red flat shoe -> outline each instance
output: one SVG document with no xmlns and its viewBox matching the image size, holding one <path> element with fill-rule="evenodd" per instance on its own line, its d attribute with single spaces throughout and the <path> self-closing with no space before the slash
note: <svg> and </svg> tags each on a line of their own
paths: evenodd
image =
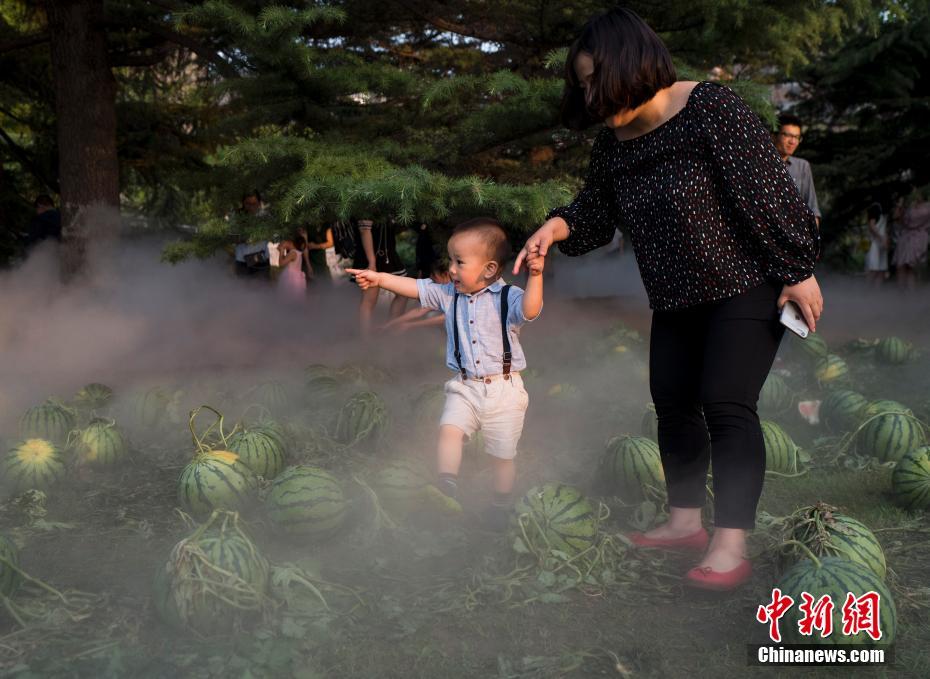
<svg viewBox="0 0 930 679">
<path fill-rule="evenodd" d="M 675 550 L 694 551 L 702 552 L 707 548 L 709 541 L 709 535 L 703 527 L 696 532 L 690 535 L 678 538 L 652 538 L 646 537 L 642 532 L 633 532 L 625 535 L 635 545 L 640 548 L 651 548 Z"/>
<path fill-rule="evenodd" d="M 689 570 L 685 577 L 686 584 L 695 588 L 716 591 L 732 591 L 748 581 L 752 573 L 751 560 L 743 559 L 739 565 L 728 571 L 716 571 L 709 567 L 695 567 Z"/>
</svg>

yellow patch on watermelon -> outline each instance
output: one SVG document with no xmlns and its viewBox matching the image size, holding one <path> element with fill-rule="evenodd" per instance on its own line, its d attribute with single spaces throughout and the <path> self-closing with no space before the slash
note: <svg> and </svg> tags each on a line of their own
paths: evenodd
<svg viewBox="0 0 930 679">
<path fill-rule="evenodd" d="M 613 351 L 616 353 L 625 353 L 628 351 L 628 347 L 622 344 L 619 344 L 614 347 Z"/>
<path fill-rule="evenodd" d="M 36 438 L 27 439 L 16 451 L 17 458 L 25 463 L 30 464 L 42 463 L 51 458 L 56 456 L 56 450 L 52 444 L 44 439 Z"/>
<path fill-rule="evenodd" d="M 217 459 L 228 464 L 233 464 L 239 460 L 239 454 L 230 451 L 214 450 L 207 453 L 207 456 L 211 458 Z"/>
</svg>

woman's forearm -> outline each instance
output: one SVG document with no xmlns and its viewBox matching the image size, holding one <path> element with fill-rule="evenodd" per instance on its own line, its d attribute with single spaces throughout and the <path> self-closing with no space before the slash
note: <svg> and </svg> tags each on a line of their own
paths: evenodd
<svg viewBox="0 0 930 679">
<path fill-rule="evenodd" d="M 562 217 L 554 217 L 547 221 L 545 225 L 551 225 L 554 243 L 555 242 L 563 241 L 569 238 L 570 232 L 568 224 Z"/>
</svg>

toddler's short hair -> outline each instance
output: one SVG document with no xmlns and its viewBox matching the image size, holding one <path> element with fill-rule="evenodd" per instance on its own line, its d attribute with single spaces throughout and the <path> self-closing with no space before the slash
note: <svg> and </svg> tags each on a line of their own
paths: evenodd
<svg viewBox="0 0 930 679">
<path fill-rule="evenodd" d="M 481 217 L 468 220 L 457 225 L 452 232 L 452 236 L 467 233 L 474 233 L 479 236 L 486 245 L 489 258 L 498 263 L 501 270 L 511 255 L 511 248 L 507 234 L 500 222 L 492 218 Z"/>
</svg>

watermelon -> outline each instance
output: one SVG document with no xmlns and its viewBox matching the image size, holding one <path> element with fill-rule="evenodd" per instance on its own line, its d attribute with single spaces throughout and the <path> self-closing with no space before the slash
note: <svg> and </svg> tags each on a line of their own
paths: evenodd
<svg viewBox="0 0 930 679">
<path fill-rule="evenodd" d="M 333 376 L 325 375 L 321 375 L 307 381 L 305 385 L 305 389 L 309 405 L 318 407 L 330 404 L 337 398 L 342 387 L 342 383 Z"/>
<path fill-rule="evenodd" d="M 268 592 L 270 565 L 251 540 L 238 526 L 236 515 L 223 512 L 213 516 L 209 522 L 175 545 L 166 563 L 156 571 L 154 586 L 155 608 L 162 620 L 173 626 L 184 628 L 206 635 L 231 632 L 245 623 L 257 620 Z"/>
<path fill-rule="evenodd" d="M 799 561 L 782 576 L 776 586 L 783 594 L 791 597 L 795 603 L 780 620 L 780 627 L 783 642 L 822 645 L 861 644 L 869 645 L 893 643 L 896 632 L 896 608 L 889 589 L 882 579 L 867 567 L 845 558 L 828 556 L 818 559 L 818 563 L 808 558 Z M 848 593 L 859 597 L 869 592 L 879 593 L 879 626 L 881 638 L 877 643 L 865 631 L 855 635 L 844 635 L 842 610 Z M 807 592 L 817 600 L 828 594 L 835 605 L 832 612 L 833 630 L 831 635 L 824 639 L 816 629 L 811 636 L 800 635 L 798 624 L 803 615 L 800 605 L 803 600 L 801 592 Z"/>
<path fill-rule="evenodd" d="M 341 527 L 347 516 L 349 503 L 338 480 L 324 469 L 312 466 L 302 465 L 289 467 L 274 480 L 266 499 L 265 506 L 268 517 L 276 528 L 285 533 L 299 534 L 320 538 L 330 536 Z"/>
<path fill-rule="evenodd" d="M 663 469 L 658 446 L 653 440 L 645 437 L 622 436 L 609 439 L 601 466 L 602 472 L 610 484 L 610 488 L 625 498 L 644 499 L 647 486 L 664 490 L 665 482 Z"/>
<path fill-rule="evenodd" d="M 432 475 L 425 465 L 418 461 L 410 459 L 403 459 L 393 461 L 380 470 L 374 480 L 372 485 L 380 500 L 389 503 L 406 503 L 420 499 L 426 487 L 432 482 Z"/>
<path fill-rule="evenodd" d="M 885 412 L 870 419 L 859 432 L 856 439 L 856 450 L 861 455 L 876 457 L 883 462 L 900 460 L 908 453 L 926 444 L 925 432 L 922 425 L 911 416 L 900 412 Z"/>
<path fill-rule="evenodd" d="M 867 420 L 877 415 L 885 413 L 904 413 L 911 416 L 913 413 L 911 409 L 899 402 L 891 400 L 876 400 L 867 404 L 862 411 L 862 420 Z"/>
<path fill-rule="evenodd" d="M 845 361 L 840 357 L 833 354 L 828 354 L 827 356 L 818 360 L 815 365 L 815 376 L 820 385 L 838 384 L 847 381 L 849 377 L 848 367 Z"/>
<path fill-rule="evenodd" d="M 206 516 L 214 509 L 238 510 L 246 508 L 253 502 L 258 486 L 258 481 L 252 470 L 240 461 L 238 455 L 229 451 L 210 451 L 198 453 L 192 461 L 183 469 L 178 481 L 178 497 L 180 505 L 188 512 L 196 516 Z"/>
<path fill-rule="evenodd" d="M 97 410 L 106 407 L 112 401 L 114 394 L 112 389 L 106 385 L 99 383 L 90 383 L 81 388 L 75 395 L 72 402 L 75 407 L 81 410 L 88 411 Z"/>
<path fill-rule="evenodd" d="M 793 397 L 791 391 L 783 379 L 778 375 L 774 373 L 770 373 L 767 377 L 764 383 L 759 396 L 758 405 L 760 410 L 767 413 L 778 414 L 784 412 L 793 405 Z"/>
<path fill-rule="evenodd" d="M 886 573 L 886 560 L 880 544 L 870 529 L 856 519 L 837 512 L 835 507 L 821 503 L 799 510 L 792 517 L 791 539 L 801 542 L 817 556 L 837 556 L 854 561 L 868 568 L 884 580 Z"/>
<path fill-rule="evenodd" d="M 930 447 L 922 446 L 905 454 L 897 463 L 892 474 L 892 491 L 896 502 L 909 510 L 930 509 Z"/>
<path fill-rule="evenodd" d="M 843 432 L 853 430 L 862 420 L 864 411 L 868 403 L 864 396 L 854 391 L 838 389 L 829 391 L 821 403 L 819 413 L 821 422 L 829 429 L 834 432 Z"/>
<path fill-rule="evenodd" d="M 155 387 L 135 396 L 133 403 L 133 420 L 140 429 L 154 429 L 169 421 L 169 408 L 172 399 L 161 387 Z"/>
<path fill-rule="evenodd" d="M 803 339 L 792 334 L 795 339 L 795 346 L 799 347 L 801 354 L 808 359 L 812 361 L 816 361 L 827 357 L 829 352 L 828 347 L 820 335 L 811 332 L 807 337 Z"/>
<path fill-rule="evenodd" d="M 58 403 L 50 400 L 43 404 L 29 409 L 22 416 L 19 423 L 20 437 L 24 439 L 45 439 L 57 445 L 63 445 L 67 443 L 70 432 L 74 429 L 76 424 L 74 412 Z"/>
<path fill-rule="evenodd" d="M 31 489 L 45 490 L 64 478 L 66 472 L 64 460 L 60 451 L 51 441 L 37 438 L 30 438 L 14 446 L 8 453 L 3 462 L 3 472 L 0 476 L 5 484 L 16 493 Z"/>
<path fill-rule="evenodd" d="M 18 550 L 15 544 L 8 538 L 4 535 L 0 534 L 0 596 L 9 597 L 16 591 L 20 583 L 22 577 L 17 569 L 19 565 Z"/>
<path fill-rule="evenodd" d="M 913 347 L 907 342 L 897 337 L 889 337 L 880 340 L 876 348 L 876 355 L 881 362 L 888 364 L 902 364 L 908 361 L 912 355 Z"/>
<path fill-rule="evenodd" d="M 288 436 L 287 431 L 284 425 L 277 421 L 269 418 L 262 418 L 250 427 L 245 427 L 246 430 L 256 431 L 264 434 L 277 441 L 280 446 L 286 451 L 287 450 Z"/>
<path fill-rule="evenodd" d="M 776 423 L 769 421 L 761 421 L 761 427 L 765 444 L 766 460 L 766 470 L 782 474 L 796 474 L 799 470 L 799 452 L 798 448 L 789 435 Z"/>
<path fill-rule="evenodd" d="M 354 395 L 345 403 L 340 412 L 337 420 L 335 438 L 342 443 L 350 445 L 368 441 L 380 441 L 389 423 L 387 406 L 381 397 L 371 391 L 363 391 Z"/>
<path fill-rule="evenodd" d="M 285 412 L 291 407 L 291 399 L 285 386 L 281 383 L 277 381 L 269 381 L 258 385 L 254 390 L 252 396 L 255 401 L 263 406 L 270 412 L 276 414 Z"/>
<path fill-rule="evenodd" d="M 100 418 L 94 418 L 85 429 L 80 430 L 74 445 L 78 459 L 81 463 L 93 466 L 105 467 L 117 464 L 125 459 L 128 449 L 125 437 L 114 421 Z"/>
<path fill-rule="evenodd" d="M 552 483 L 532 488 L 517 504 L 515 521 L 524 527 L 529 538 L 538 547 L 548 546 L 565 554 L 572 556 L 584 551 L 595 544 L 598 531 L 598 518 L 594 508 L 578 489 L 559 483 Z M 523 535 L 518 526 L 516 530 L 518 536 Z"/>
<path fill-rule="evenodd" d="M 230 452 L 236 453 L 239 457 L 239 461 L 248 467 L 257 475 L 267 480 L 271 480 L 284 469 L 286 462 L 284 446 L 275 434 L 263 429 L 248 429 L 237 432 L 229 438 L 227 447 Z"/>
<path fill-rule="evenodd" d="M 654 403 L 648 404 L 645 412 L 643 415 L 641 423 L 641 434 L 655 441 L 658 441 L 658 421 L 656 409 Z"/>
</svg>

